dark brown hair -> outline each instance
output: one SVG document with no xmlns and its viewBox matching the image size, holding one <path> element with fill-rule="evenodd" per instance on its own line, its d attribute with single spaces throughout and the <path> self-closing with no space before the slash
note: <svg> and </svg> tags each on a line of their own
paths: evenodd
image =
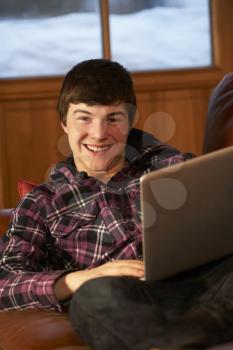
<svg viewBox="0 0 233 350">
<path fill-rule="evenodd" d="M 122 103 L 125 103 L 128 113 L 130 125 L 132 126 L 136 111 L 136 98 L 132 80 L 128 71 L 121 64 L 105 59 L 90 59 L 77 64 L 65 76 L 58 101 L 57 107 L 60 117 L 61 122 L 65 125 L 66 123 L 66 118 L 70 103 L 85 103 L 89 105 L 95 105 L 99 104 L 106 105 Z"/>
</svg>

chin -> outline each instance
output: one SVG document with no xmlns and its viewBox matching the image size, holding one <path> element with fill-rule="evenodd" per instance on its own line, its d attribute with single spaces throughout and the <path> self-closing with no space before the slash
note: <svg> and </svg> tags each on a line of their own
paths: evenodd
<svg viewBox="0 0 233 350">
<path fill-rule="evenodd" d="M 98 173 L 99 171 L 99 173 L 103 172 L 101 173 L 108 171 L 107 168 L 108 167 L 94 167 L 90 165 L 91 166 L 86 166 L 86 167 L 90 172 L 94 172 Z"/>
<path fill-rule="evenodd" d="M 95 162 L 93 162 L 87 165 L 90 170 L 95 171 L 101 171 L 99 172 L 103 171 L 103 172 L 107 170 L 108 170 L 108 164 L 92 164 Z"/>
<path fill-rule="evenodd" d="M 104 168 L 90 168 L 91 173 L 92 172 L 99 173 L 105 173 L 109 171 L 108 169 Z"/>
</svg>

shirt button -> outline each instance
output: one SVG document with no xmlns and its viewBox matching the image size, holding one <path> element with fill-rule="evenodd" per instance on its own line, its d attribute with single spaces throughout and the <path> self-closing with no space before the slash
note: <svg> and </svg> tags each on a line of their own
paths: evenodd
<svg viewBox="0 0 233 350">
<path fill-rule="evenodd" d="M 129 231 L 133 231 L 135 228 L 135 224 L 131 221 L 129 221 L 127 225 Z"/>
<path fill-rule="evenodd" d="M 79 176 L 81 180 L 89 179 L 88 178 L 89 176 L 88 175 L 85 171 L 81 171 L 80 173 L 79 171 Z"/>
</svg>

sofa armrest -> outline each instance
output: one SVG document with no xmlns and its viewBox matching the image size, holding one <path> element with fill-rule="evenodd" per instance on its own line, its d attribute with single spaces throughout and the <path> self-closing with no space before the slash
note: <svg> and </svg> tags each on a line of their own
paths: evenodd
<svg viewBox="0 0 233 350">
<path fill-rule="evenodd" d="M 17 310 L 13 311 L 4 311 L 0 312 L 0 349 L 9 350 L 17 350 L 21 349 L 26 350 L 61 350 L 78 350 L 91 349 L 85 346 L 83 342 L 75 333 L 72 328 L 68 318 L 68 314 L 65 312 L 61 313 L 52 311 L 42 310 Z"/>
</svg>

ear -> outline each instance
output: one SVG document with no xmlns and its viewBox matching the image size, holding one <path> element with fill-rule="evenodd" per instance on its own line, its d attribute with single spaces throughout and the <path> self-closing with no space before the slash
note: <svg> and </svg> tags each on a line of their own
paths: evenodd
<svg viewBox="0 0 233 350">
<path fill-rule="evenodd" d="M 68 134 L 67 127 L 67 125 L 62 122 L 61 121 L 61 125 L 65 133 Z"/>
</svg>

